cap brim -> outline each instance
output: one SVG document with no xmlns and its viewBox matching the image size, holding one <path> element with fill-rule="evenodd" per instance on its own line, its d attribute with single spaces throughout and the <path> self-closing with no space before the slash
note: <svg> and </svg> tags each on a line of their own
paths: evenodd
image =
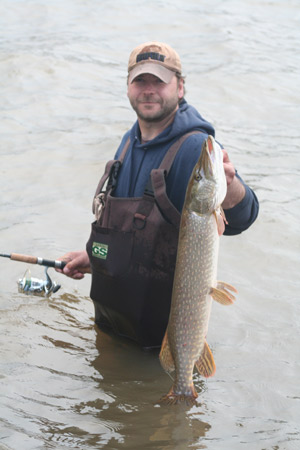
<svg viewBox="0 0 300 450">
<path fill-rule="evenodd" d="M 151 62 L 152 63 L 146 62 L 144 63 L 140 63 L 129 72 L 129 76 L 128 80 L 131 84 L 133 80 L 138 76 L 142 74 L 146 74 L 146 73 L 154 75 L 160 79 L 165 83 L 168 84 L 171 80 L 175 73 L 175 72 L 168 69 L 161 65 L 162 64 Z"/>
</svg>

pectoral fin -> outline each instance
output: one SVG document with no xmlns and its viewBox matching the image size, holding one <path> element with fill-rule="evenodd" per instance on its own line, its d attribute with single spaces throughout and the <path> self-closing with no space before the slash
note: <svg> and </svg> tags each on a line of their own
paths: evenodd
<svg viewBox="0 0 300 450">
<path fill-rule="evenodd" d="M 210 293 L 210 294 L 214 300 L 221 304 L 225 305 L 229 305 L 233 304 L 236 298 L 235 297 L 230 291 L 237 293 L 237 291 L 234 287 L 227 283 L 223 282 L 217 282 L 217 287 L 215 288 L 211 288 Z"/>
<path fill-rule="evenodd" d="M 161 350 L 159 356 L 160 362 L 163 368 L 166 372 L 171 372 L 175 370 L 174 360 L 168 340 L 168 331 L 166 331 L 165 335 L 162 342 Z"/>
<path fill-rule="evenodd" d="M 223 216 L 219 213 L 215 211 L 214 214 L 215 219 L 216 219 L 218 234 L 220 236 L 224 233 L 225 229 L 225 224 Z"/>
<path fill-rule="evenodd" d="M 206 341 L 205 342 L 204 347 L 202 352 L 199 358 L 195 363 L 195 365 L 200 375 L 201 375 L 207 378 L 212 376 L 215 374 L 216 368 L 213 356 L 211 351 Z"/>
<path fill-rule="evenodd" d="M 228 224 L 228 222 L 227 222 L 224 210 L 221 207 L 213 213 L 216 220 L 217 225 L 218 235 L 220 236 L 224 233 L 225 229 L 225 224 Z"/>
</svg>

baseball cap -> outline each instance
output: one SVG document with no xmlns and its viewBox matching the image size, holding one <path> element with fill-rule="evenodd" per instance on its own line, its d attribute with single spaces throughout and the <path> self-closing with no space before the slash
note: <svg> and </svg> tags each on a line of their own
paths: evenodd
<svg viewBox="0 0 300 450">
<path fill-rule="evenodd" d="M 152 42 L 147 42 L 136 47 L 130 54 L 128 65 L 128 82 L 130 83 L 138 76 L 145 73 L 149 73 L 154 75 L 161 79 L 164 83 L 169 83 L 176 72 L 181 74 L 181 65 L 180 58 L 176 51 L 167 44 L 154 41 Z"/>
</svg>

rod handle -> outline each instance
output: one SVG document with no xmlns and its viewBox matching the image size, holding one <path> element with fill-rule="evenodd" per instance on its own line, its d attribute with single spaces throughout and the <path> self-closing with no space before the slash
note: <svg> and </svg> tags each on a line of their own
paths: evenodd
<svg viewBox="0 0 300 450">
<path fill-rule="evenodd" d="M 33 256 L 21 254 L 13 253 L 10 254 L 10 259 L 13 260 L 34 264 L 37 264 L 37 260 L 38 258 Z"/>
</svg>

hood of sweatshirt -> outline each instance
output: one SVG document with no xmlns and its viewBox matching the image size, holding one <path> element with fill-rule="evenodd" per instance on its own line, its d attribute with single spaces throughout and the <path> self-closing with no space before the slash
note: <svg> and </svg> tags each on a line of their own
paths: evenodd
<svg viewBox="0 0 300 450">
<path fill-rule="evenodd" d="M 141 144 L 141 136 L 138 121 L 136 121 L 131 130 L 126 133 L 115 156 L 117 160 L 129 136 L 130 138 L 130 145 L 118 176 L 117 186 L 114 192 L 115 197 L 138 197 L 142 195 L 150 175 L 151 170 L 158 167 L 170 146 L 182 136 L 191 131 L 201 131 L 204 136 L 209 134 L 215 136 L 215 131 L 211 124 L 200 115 L 196 109 L 183 100 L 175 115 L 173 122 L 155 138 L 145 143 Z M 190 172 L 188 168 L 188 177 Z"/>
</svg>

